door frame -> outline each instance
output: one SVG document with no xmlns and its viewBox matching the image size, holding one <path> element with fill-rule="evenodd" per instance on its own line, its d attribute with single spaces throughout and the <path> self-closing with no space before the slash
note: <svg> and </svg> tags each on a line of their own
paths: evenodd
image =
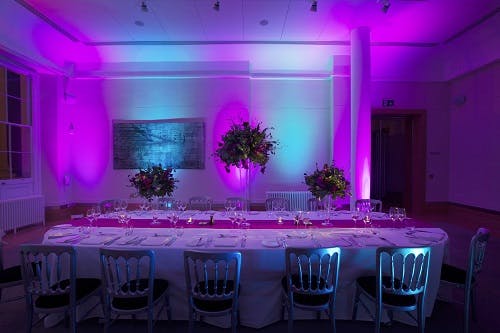
<svg viewBox="0 0 500 333">
<path fill-rule="evenodd" d="M 412 126 L 411 130 L 413 134 L 411 137 L 411 148 L 412 154 L 410 158 L 411 168 L 411 174 L 406 176 L 405 182 L 409 185 L 410 193 L 410 199 L 408 211 L 415 215 L 424 213 L 425 207 L 426 183 L 426 169 L 427 161 L 426 154 L 427 134 L 427 114 L 426 110 L 420 109 L 394 109 L 372 108 L 372 116 L 387 116 L 394 117 L 401 116 L 410 118 Z"/>
</svg>

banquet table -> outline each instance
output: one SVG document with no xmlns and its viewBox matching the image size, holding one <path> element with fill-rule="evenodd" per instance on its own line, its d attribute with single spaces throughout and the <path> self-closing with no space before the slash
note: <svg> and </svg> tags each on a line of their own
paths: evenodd
<svg viewBox="0 0 500 333">
<path fill-rule="evenodd" d="M 99 248 L 139 249 L 150 248 L 156 252 L 156 276 L 169 280 L 170 298 L 173 320 L 186 320 L 188 316 L 183 261 L 183 250 L 220 251 L 240 251 L 242 255 L 240 306 L 240 324 L 258 329 L 280 320 L 282 311 L 281 292 L 281 280 L 285 273 L 285 247 L 332 247 L 339 246 L 342 250 L 340 263 L 339 284 L 336 302 L 336 319 L 351 319 L 356 277 L 374 274 L 376 248 L 384 246 L 431 246 L 431 258 L 425 308 L 426 316 L 431 316 L 439 285 L 440 270 L 448 239 L 447 235 L 443 230 L 426 226 L 415 220 L 410 222 L 410 227 L 393 222 L 383 213 L 373 213 L 371 226 L 366 228 L 362 222 L 352 222 L 349 212 L 337 211 L 331 216 L 330 225 L 324 225 L 324 212 L 310 212 L 307 216 L 308 225 L 294 223 L 297 213 L 291 212 L 281 213 L 282 223 L 278 224 L 276 215 L 269 212 L 247 212 L 242 214 L 246 228 L 240 229 L 231 223 L 224 212 L 204 212 L 188 211 L 181 214 L 176 228 L 172 228 L 165 215 L 160 216 L 159 223 L 152 225 L 151 212 L 131 212 L 131 222 L 134 226 L 131 235 L 127 235 L 116 218 L 109 216 L 99 218 L 88 231 L 83 229 L 90 223 L 83 219 L 56 226 L 46 232 L 43 243 L 52 244 L 72 244 L 77 250 L 77 275 L 81 277 L 100 277 Z M 296 311 L 295 319 L 314 319 L 314 313 Z M 228 318 L 217 319 L 207 318 L 215 325 L 229 326 Z M 411 323 L 405 314 L 395 313 L 395 320 Z M 357 319 L 370 319 L 360 306 Z M 211 216 L 214 222 L 210 224 Z"/>
</svg>

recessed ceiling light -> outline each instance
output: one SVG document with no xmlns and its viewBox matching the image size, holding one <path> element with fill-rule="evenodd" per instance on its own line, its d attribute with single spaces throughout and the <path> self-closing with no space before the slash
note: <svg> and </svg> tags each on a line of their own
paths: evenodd
<svg viewBox="0 0 500 333">
<path fill-rule="evenodd" d="M 268 25 L 269 21 L 267 19 L 263 19 L 258 23 L 262 26 L 264 26 Z"/>
<path fill-rule="evenodd" d="M 134 23 L 136 26 L 140 26 L 140 27 L 144 26 L 144 22 L 139 20 L 135 20 L 137 21 L 134 21 Z"/>
</svg>

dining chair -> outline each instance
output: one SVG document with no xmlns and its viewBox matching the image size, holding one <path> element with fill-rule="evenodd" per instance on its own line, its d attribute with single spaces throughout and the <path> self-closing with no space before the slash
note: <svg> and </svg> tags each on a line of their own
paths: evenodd
<svg viewBox="0 0 500 333">
<path fill-rule="evenodd" d="M 0 229 L 0 303 L 6 303 L 22 299 L 25 295 L 21 295 L 7 299 L 2 299 L 2 293 L 3 289 L 19 286 L 23 285 L 23 282 L 21 270 L 21 265 L 15 265 L 4 269 L 3 256 L 3 240 L 4 232 Z"/>
<path fill-rule="evenodd" d="M 225 208 L 228 204 L 236 208 L 234 209 L 240 211 L 245 211 L 249 208 L 248 205 L 247 200 L 241 197 L 227 197 L 225 203 Z"/>
<path fill-rule="evenodd" d="M 148 333 L 152 333 L 154 324 L 154 312 L 156 305 L 162 304 L 156 315 L 159 316 L 165 307 L 168 319 L 171 320 L 171 312 L 168 293 L 168 281 L 163 279 L 155 278 L 155 253 L 151 250 L 130 250 L 106 249 L 100 248 L 101 273 L 104 286 L 103 291 L 104 313 L 105 318 L 104 331 L 107 332 L 112 322 L 110 317 L 114 314 L 117 320 L 122 315 L 128 315 L 147 314 L 147 329 Z"/>
<path fill-rule="evenodd" d="M 319 320 L 322 311 L 326 311 L 330 321 L 332 332 L 336 332 L 335 315 L 335 302 L 337 289 L 341 250 L 339 247 L 329 248 L 316 248 L 312 249 L 288 247 L 285 251 L 286 276 L 282 280 L 282 288 L 284 299 L 283 308 L 287 310 L 288 316 L 288 333 L 293 332 L 293 328 L 294 308 L 316 312 Z"/>
<path fill-rule="evenodd" d="M 356 208 L 360 208 L 360 211 L 364 211 L 363 208 L 368 207 L 371 211 L 378 212 L 382 212 L 383 207 L 382 205 L 382 201 L 378 199 L 360 199 L 356 200 L 355 205 Z"/>
<path fill-rule="evenodd" d="M 428 273 L 431 251 L 430 247 L 381 247 L 376 250 L 376 275 L 359 277 L 356 281 L 356 290 L 352 316 L 352 320 L 356 320 L 359 302 L 375 322 L 375 332 L 379 333 L 382 319 L 382 311 L 386 309 L 392 323 L 394 311 L 405 311 L 418 323 L 418 332 L 423 333 L 425 328 L 425 296 L 428 278 Z M 375 317 L 362 299 L 362 295 L 375 304 Z M 413 310 L 417 310 L 417 318 L 412 314 Z"/>
<path fill-rule="evenodd" d="M 171 197 L 162 197 L 157 200 L 158 205 L 157 209 L 162 210 L 175 210 L 177 209 L 176 205 L 176 201 L 175 198 Z"/>
<path fill-rule="evenodd" d="M 308 210 L 311 211 L 316 211 L 323 210 L 324 208 L 324 206 L 321 200 L 317 198 L 309 198 L 307 204 Z"/>
<path fill-rule="evenodd" d="M 189 313 L 189 333 L 193 332 L 195 318 L 198 314 L 200 321 L 205 316 L 222 316 L 230 314 L 231 318 L 231 322 L 232 332 L 235 333 L 238 325 L 238 316 L 240 284 L 240 274 L 242 257 L 240 252 L 212 252 L 184 251 L 185 276 L 186 282 Z"/>
<path fill-rule="evenodd" d="M 470 329 L 470 313 L 472 309 L 472 317 L 475 322 L 476 316 L 474 298 L 475 290 L 477 285 L 478 275 L 480 273 L 484 259 L 486 248 L 490 235 L 490 230 L 483 228 L 479 228 L 471 240 L 469 245 L 468 258 L 465 269 L 444 263 L 441 268 L 440 288 L 452 287 L 459 288 L 464 290 L 464 297 L 463 301 L 464 307 L 464 332 L 468 333 Z"/>
<path fill-rule="evenodd" d="M 194 196 L 190 198 L 189 199 L 189 209 L 194 210 L 196 210 L 207 211 L 212 209 L 212 200 L 210 197 L 206 196 Z"/>
<path fill-rule="evenodd" d="M 33 326 L 37 324 L 49 314 L 62 313 L 69 317 L 70 332 L 76 332 L 77 324 L 76 307 L 88 301 L 91 296 L 99 296 L 101 289 L 101 280 L 94 278 L 76 278 L 76 250 L 70 246 L 59 246 L 35 244 L 23 244 L 20 251 L 21 259 L 21 269 L 24 282 L 27 320 L 27 332 L 31 332 Z M 33 317 L 34 313 L 44 315 L 33 324 Z M 92 309 L 101 302 L 98 302 Z"/>
<path fill-rule="evenodd" d="M 267 198 L 265 202 L 265 206 L 267 211 L 269 211 L 276 210 L 272 208 L 274 207 L 283 207 L 283 210 L 288 211 L 290 210 L 290 202 L 287 198 L 279 197 L 275 197 L 273 198 Z"/>
</svg>

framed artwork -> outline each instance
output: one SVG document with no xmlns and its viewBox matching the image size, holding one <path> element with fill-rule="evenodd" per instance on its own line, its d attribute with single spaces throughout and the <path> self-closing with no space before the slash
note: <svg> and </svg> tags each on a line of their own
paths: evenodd
<svg viewBox="0 0 500 333">
<path fill-rule="evenodd" d="M 205 127 L 202 119 L 168 119 L 166 120 L 113 120 L 113 161 L 114 169 L 139 169 L 155 164 L 161 164 L 165 167 L 172 167 L 176 169 L 205 169 Z"/>
</svg>

